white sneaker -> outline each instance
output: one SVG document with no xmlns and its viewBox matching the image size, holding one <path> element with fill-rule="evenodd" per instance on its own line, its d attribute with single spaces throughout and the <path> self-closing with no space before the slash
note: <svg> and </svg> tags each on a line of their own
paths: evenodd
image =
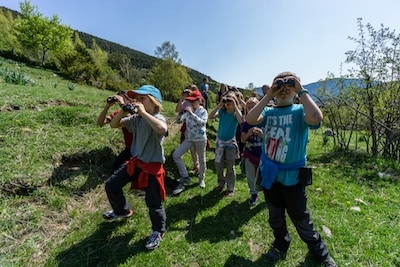
<svg viewBox="0 0 400 267">
<path fill-rule="evenodd" d="M 199 182 L 200 189 L 201 188 L 205 188 L 205 183 L 204 179 L 200 179 Z"/>
</svg>

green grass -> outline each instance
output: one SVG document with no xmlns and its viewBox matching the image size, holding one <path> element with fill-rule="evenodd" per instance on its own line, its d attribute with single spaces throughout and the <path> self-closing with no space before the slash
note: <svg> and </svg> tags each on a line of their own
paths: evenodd
<svg viewBox="0 0 400 267">
<path fill-rule="evenodd" d="M 144 244 L 150 232 L 150 223 L 142 192 L 125 190 L 128 200 L 135 211 L 134 216 L 128 220 L 113 222 L 104 222 L 100 214 L 110 207 L 104 191 L 104 182 L 114 157 L 123 147 L 121 131 L 107 126 L 100 128 L 95 123 L 107 97 L 111 92 L 74 84 L 55 75 L 50 71 L 23 66 L 18 70 L 34 80 L 36 85 L 32 86 L 11 85 L 0 80 L 0 164 L 1 168 L 0 188 L 2 196 L 0 200 L 0 266 L 240 266 L 273 266 L 263 255 L 273 240 L 272 232 L 268 224 L 268 212 L 262 196 L 257 206 L 250 208 L 247 202 L 249 195 L 246 181 L 237 167 L 238 178 L 234 197 L 226 198 L 212 190 L 216 185 L 213 150 L 207 151 L 207 162 L 206 189 L 200 189 L 194 181 L 179 197 L 168 196 L 165 203 L 168 219 L 167 224 L 168 230 L 159 248 L 151 252 L 144 250 Z M 308 152 L 309 164 L 315 166 L 313 186 L 308 187 L 309 207 L 314 222 L 339 266 L 400 266 L 400 218 L 399 183 L 400 163 L 381 159 L 373 159 L 360 152 L 346 152 L 334 150 L 331 138 L 325 145 L 321 129 L 311 132 Z M 179 176 L 169 154 L 179 143 L 179 126 L 175 122 L 175 103 L 163 102 L 164 114 L 168 119 L 170 134 L 165 140 L 166 166 L 170 178 Z M 290 221 L 289 230 L 292 236 L 292 242 L 286 261 L 279 262 L 274 266 L 315 266 L 307 256 L 307 248 L 299 238 Z M 208 135 L 213 148 L 217 122 L 209 121 Z M 188 153 L 184 159 L 188 167 L 192 167 Z M 4 62 L 3 67 L 12 68 L 12 64 Z M 361 211 L 353 211 L 353 207 L 359 207 Z M 326 232 L 326 228 L 331 229 L 331 236 Z"/>
</svg>

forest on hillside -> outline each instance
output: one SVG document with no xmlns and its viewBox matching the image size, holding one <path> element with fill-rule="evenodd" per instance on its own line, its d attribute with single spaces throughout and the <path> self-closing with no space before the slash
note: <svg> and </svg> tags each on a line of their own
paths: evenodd
<svg viewBox="0 0 400 267">
<path fill-rule="evenodd" d="M 32 65 L 37 65 L 57 71 L 62 75 L 78 83 L 92 85 L 101 89 L 118 90 L 129 88 L 134 88 L 142 84 L 147 83 L 156 85 L 161 84 L 167 88 L 159 88 L 169 92 L 172 101 L 179 97 L 179 93 L 187 84 L 192 83 L 199 85 L 205 76 L 210 80 L 211 90 L 218 90 L 218 84 L 211 77 L 183 65 L 177 60 L 162 56 L 158 57 L 152 56 L 122 45 L 73 29 L 61 24 L 57 15 L 47 18 L 40 13 L 38 7 L 30 5 L 29 1 L 20 4 L 21 10 L 20 12 L 9 9 L 5 7 L 0 7 L 0 22 L 2 37 L 0 41 L 0 55 L 17 61 Z M 169 84 L 165 85 L 165 81 L 161 82 L 157 81 L 164 78 L 153 74 L 161 69 L 169 78 Z M 162 47 L 166 44 L 175 49 L 174 45 L 167 41 L 162 44 Z"/>
</svg>

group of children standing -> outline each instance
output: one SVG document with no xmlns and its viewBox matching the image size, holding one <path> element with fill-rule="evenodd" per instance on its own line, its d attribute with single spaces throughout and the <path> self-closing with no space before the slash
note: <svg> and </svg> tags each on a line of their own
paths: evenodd
<svg viewBox="0 0 400 267">
<path fill-rule="evenodd" d="M 218 118 L 218 127 L 215 145 L 215 163 L 217 178 L 216 190 L 230 197 L 234 194 L 236 175 L 234 167 L 237 159 L 242 155 L 250 192 L 250 203 L 254 206 L 257 202 L 256 176 L 260 175 L 260 182 L 269 210 L 269 223 L 273 231 L 275 239 L 266 254 L 267 258 L 274 261 L 285 259 L 291 239 L 286 226 L 286 211 L 294 224 L 302 240 L 306 243 L 311 254 L 324 266 L 336 266 L 319 234 L 315 229 L 306 206 L 305 185 L 300 170 L 306 163 L 306 150 L 309 127 L 319 127 L 322 117 L 322 112 L 300 83 L 300 78 L 291 72 L 284 72 L 277 75 L 267 93 L 259 100 L 255 97 L 251 97 L 245 102 L 240 98 L 235 90 L 227 90 L 218 97 L 218 104 L 209 114 L 203 106 L 203 96 L 196 86 L 185 89 L 177 106 L 178 120 L 183 123 L 182 142 L 172 155 L 180 174 L 180 183 L 175 193 L 180 193 L 184 188 L 184 184 L 190 182 L 189 174 L 182 159 L 183 154 L 191 149 L 194 171 L 198 170 L 199 186 L 204 189 L 206 165 L 205 154 L 207 143 L 206 127 L 208 118 L 213 119 Z M 132 188 L 144 189 L 146 204 L 148 208 L 153 231 L 145 245 L 147 249 L 155 249 L 160 243 L 166 230 L 166 213 L 162 203 L 166 195 L 164 183 L 165 173 L 163 166 L 165 159 L 162 143 L 168 132 L 165 118 L 160 114 L 162 98 L 159 90 L 153 86 L 145 85 L 136 90 L 126 92 L 130 103 L 121 103 L 117 97 L 117 101 L 121 106 L 121 111 L 114 115 L 109 122 L 112 128 L 125 127 L 132 135 L 129 159 L 113 172 L 104 185 L 112 210 L 105 212 L 102 217 L 107 220 L 130 217 L 133 213 L 121 189 L 130 182 Z M 292 104 L 296 94 L 300 99 L 302 104 Z M 242 152 L 239 146 L 241 142 L 245 144 Z M 276 105 L 270 106 L 271 100 L 275 100 Z"/>
</svg>

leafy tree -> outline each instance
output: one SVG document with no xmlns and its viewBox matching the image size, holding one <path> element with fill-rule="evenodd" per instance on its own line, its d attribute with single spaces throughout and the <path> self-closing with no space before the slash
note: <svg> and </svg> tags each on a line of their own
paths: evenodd
<svg viewBox="0 0 400 267">
<path fill-rule="evenodd" d="M 192 78 L 189 76 L 188 71 L 185 67 L 181 65 L 181 61 L 178 57 L 178 53 L 175 49 L 175 45 L 170 43 L 171 42 L 167 41 L 162 44 L 162 46 L 156 48 L 155 55 L 161 59 L 155 63 L 153 67 L 149 73 L 147 78 L 147 82 L 156 86 L 162 91 L 164 98 L 168 100 L 175 101 L 179 99 L 180 94 L 182 90 L 187 84 L 192 83 Z"/>
<path fill-rule="evenodd" d="M 362 131 L 363 137 L 358 139 L 366 142 L 368 152 L 375 156 L 381 155 L 399 160 L 400 154 L 400 86 L 399 82 L 400 74 L 400 36 L 383 25 L 377 30 L 369 24 L 364 25 L 361 18 L 357 20 L 359 34 L 358 37 L 348 37 L 358 45 L 354 50 L 346 51 L 346 63 L 352 64 L 348 75 L 343 76 L 344 79 L 353 78 L 356 84 L 337 86 L 340 88 L 339 95 L 332 97 L 333 101 L 325 103 L 324 113 L 328 115 L 330 126 L 334 128 L 336 135 L 336 139 L 341 147 L 348 148 L 354 129 L 356 134 Z M 341 130 L 348 130 L 352 131 L 345 133 L 341 138 Z M 346 134 L 348 139 L 344 144 Z"/>
<path fill-rule="evenodd" d="M 110 66 L 118 72 L 125 80 L 127 82 L 135 87 L 141 84 L 141 79 L 146 76 L 148 70 L 136 68 L 131 64 L 131 61 L 127 55 L 118 53 L 111 53 L 108 58 L 108 65 Z"/>
<path fill-rule="evenodd" d="M 7 11 L 5 14 L 0 8 L 0 37 L 1 35 L 0 42 L 0 51 L 14 51 L 18 49 L 19 45 L 19 44 L 16 37 L 14 33 L 13 26 L 14 19 L 13 18 L 11 12 Z"/>
<path fill-rule="evenodd" d="M 163 97 L 167 100 L 174 101 L 178 100 L 182 90 L 187 84 L 191 84 L 192 80 L 188 74 L 186 68 L 172 60 L 171 58 L 166 58 L 168 59 L 156 62 L 154 66 L 147 76 L 147 82 L 154 85 L 159 88 L 162 93 Z"/>
<path fill-rule="evenodd" d="M 157 47 L 154 53 L 155 53 L 155 56 L 163 60 L 170 59 L 175 62 L 180 64 L 182 63 L 180 57 L 179 59 L 179 54 L 176 50 L 175 45 L 170 43 L 169 41 L 165 41 L 162 45 L 161 47 Z"/>
<path fill-rule="evenodd" d="M 246 89 L 250 90 L 254 90 L 255 88 L 254 84 L 252 82 L 250 83 L 249 83 Z"/>
<path fill-rule="evenodd" d="M 73 48 L 58 56 L 59 62 L 59 68 L 61 72 L 62 72 L 70 78 L 80 83 L 90 84 L 94 84 L 95 77 L 99 75 L 99 70 L 90 52 L 87 48 L 85 44 L 80 40 L 79 36 L 75 33 L 73 45 Z"/>
<path fill-rule="evenodd" d="M 20 7 L 23 17 L 15 20 L 15 27 L 18 39 L 21 43 L 25 47 L 39 53 L 40 57 L 40 62 L 43 67 L 45 63 L 48 51 L 53 51 L 57 53 L 65 51 L 70 47 L 71 43 L 72 30 L 68 27 L 61 25 L 58 16 L 54 15 L 51 19 L 46 18 L 38 11 L 36 6 L 32 6 L 28 0 L 24 0 L 26 2 L 20 3 Z"/>
</svg>

